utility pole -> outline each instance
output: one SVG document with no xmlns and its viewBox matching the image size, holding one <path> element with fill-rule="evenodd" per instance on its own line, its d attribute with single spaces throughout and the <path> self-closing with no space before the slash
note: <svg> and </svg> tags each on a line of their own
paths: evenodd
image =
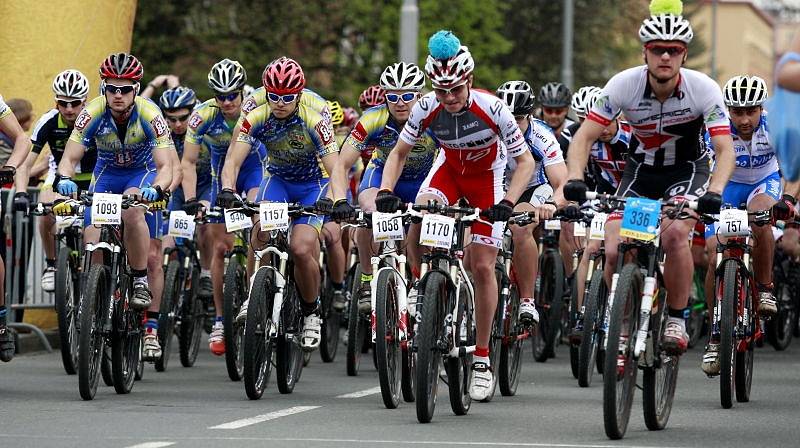
<svg viewBox="0 0 800 448">
<path fill-rule="evenodd" d="M 716 60 L 717 48 L 717 10 L 718 0 L 713 0 L 712 3 L 711 34 L 711 54 L 710 58 L 711 72 L 711 78 L 717 81 L 717 64 Z"/>
<path fill-rule="evenodd" d="M 399 55 L 401 61 L 409 63 L 417 63 L 418 32 L 419 26 L 419 9 L 416 0 L 404 0 L 401 8 L 400 25 Z"/>
<path fill-rule="evenodd" d="M 561 82 L 571 89 L 573 88 L 573 49 L 574 21 L 574 0 L 564 0 L 562 35 L 562 63 Z"/>
</svg>

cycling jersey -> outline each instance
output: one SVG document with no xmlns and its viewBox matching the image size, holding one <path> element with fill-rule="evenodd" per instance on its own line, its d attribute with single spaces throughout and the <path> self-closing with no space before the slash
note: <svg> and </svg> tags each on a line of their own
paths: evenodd
<svg viewBox="0 0 800 448">
<path fill-rule="evenodd" d="M 0 119 L 4 118 L 12 113 L 11 109 L 3 99 L 2 95 L 0 95 Z"/>
<path fill-rule="evenodd" d="M 312 90 L 305 88 L 302 92 L 299 103 L 304 105 L 318 112 L 326 119 L 330 121 L 330 114 L 326 100 L 321 96 Z M 240 127 L 245 116 L 250 112 L 258 107 L 267 103 L 267 94 L 266 90 L 263 86 L 254 90 L 253 93 L 244 100 L 241 107 L 242 114 L 237 124 Z"/>
<path fill-rule="evenodd" d="M 762 112 L 759 122 L 752 135 L 751 140 L 744 140 L 739 136 L 733 123 L 730 124 L 730 130 L 732 135 L 736 157 L 736 164 L 730 181 L 745 184 L 755 184 L 779 171 L 775 148 L 770 143 L 766 112 Z M 711 141 L 711 134 L 707 131 L 705 135 L 705 143 L 708 148 L 713 151 L 713 145 Z"/>
<path fill-rule="evenodd" d="M 387 158 L 397 142 L 403 125 L 398 124 L 391 115 L 386 105 L 381 105 L 367 110 L 350 133 L 345 142 L 361 154 L 368 148 L 375 147 L 367 169 L 374 167 L 383 168 Z M 437 151 L 437 142 L 428 129 L 416 141 L 407 158 L 399 180 L 422 180 L 429 172 Z"/>
<path fill-rule="evenodd" d="M 698 138 L 704 123 L 711 136 L 730 134 L 728 118 L 720 88 L 711 78 L 697 71 L 681 68 L 677 85 L 671 95 L 662 104 L 655 96 L 650 86 L 646 65 L 625 70 L 610 79 L 586 118 L 607 127 L 621 112 L 633 128 L 633 134 L 641 144 L 630 157 L 647 166 L 658 168 L 675 166 L 683 162 L 695 161 L 702 156 L 704 150 Z"/>
<path fill-rule="evenodd" d="M 150 100 L 142 97 L 136 96 L 121 140 L 119 135 L 120 131 L 112 116 L 105 96 L 99 96 L 88 103 L 76 120 L 70 140 L 87 147 L 95 145 L 97 150 L 96 172 L 107 166 L 118 168 L 138 168 L 150 165 L 153 160 L 153 151 L 157 149 L 174 149 L 168 126 L 158 106 Z"/>
<path fill-rule="evenodd" d="M 299 103 L 295 112 L 285 119 L 278 119 L 272 113 L 269 104 L 263 104 L 246 115 L 241 127 L 238 141 L 254 146 L 260 141 L 266 148 L 266 169 L 270 174 L 291 182 L 309 181 L 329 177 L 322 164 L 321 159 L 331 154 L 337 154 L 339 150 L 334 137 L 334 132 L 329 120 L 325 120 L 320 113 L 301 103 Z"/>
<path fill-rule="evenodd" d="M 51 109 L 40 118 L 33 129 L 31 136 L 32 148 L 32 152 L 39 154 L 46 143 L 50 149 L 52 159 L 50 164 L 57 166 L 60 162 L 62 158 L 66 144 L 73 130 L 73 126 L 65 122 L 62 116 L 57 109 Z M 94 142 L 91 142 L 79 164 L 75 168 L 76 174 L 82 173 L 90 176 L 94 169 L 97 158 L 97 152 L 94 147 Z"/>
<path fill-rule="evenodd" d="M 598 192 L 612 194 L 616 192 L 623 175 L 626 163 L 625 161 L 631 149 L 635 149 L 638 145 L 637 141 L 631 138 L 632 129 L 627 122 L 618 121 L 618 128 L 617 133 L 610 142 L 595 141 L 590 148 L 590 166 L 596 182 Z"/>
<path fill-rule="evenodd" d="M 545 122 L 537 119 L 530 119 L 528 127 L 524 134 L 525 140 L 536 162 L 536 171 L 528 183 L 527 187 L 529 188 L 548 183 L 546 175 L 545 168 L 560 163 L 564 163 L 564 159 L 561 152 L 560 147 L 552 130 Z M 515 170 L 517 165 L 515 159 L 511 158 L 508 161 L 506 171 L 506 185 L 507 187 L 512 174 Z"/>
</svg>

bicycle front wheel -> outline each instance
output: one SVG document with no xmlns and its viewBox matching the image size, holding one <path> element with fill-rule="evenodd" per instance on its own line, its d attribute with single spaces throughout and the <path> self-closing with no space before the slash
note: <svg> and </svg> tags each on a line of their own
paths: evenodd
<svg viewBox="0 0 800 448">
<path fill-rule="evenodd" d="M 643 369 L 643 403 L 644 419 L 648 430 L 661 430 L 665 428 L 671 412 L 677 380 L 680 357 L 667 355 L 656 345 L 651 348 L 656 351 L 654 355 L 655 361 L 653 366 L 649 366 Z M 661 307 L 651 319 L 651 335 L 660 335 L 666 325 L 667 315 L 665 308 Z M 659 303 L 666 303 L 662 299 Z"/>
<path fill-rule="evenodd" d="M 720 340 L 719 352 L 720 372 L 720 398 L 722 407 L 727 409 L 732 407 L 736 375 L 736 365 L 735 361 L 736 351 L 736 336 L 737 304 L 742 293 L 742 287 L 738 273 L 739 269 L 738 263 L 734 260 L 728 260 L 724 262 L 722 290 L 722 296 L 718 298 L 716 305 L 719 309 L 720 320 L 719 324 Z"/>
<path fill-rule="evenodd" d="M 396 408 L 399 403 L 399 394 L 401 375 L 399 368 L 400 362 L 399 306 L 397 296 L 397 277 L 394 271 L 388 270 L 382 270 L 377 277 L 377 284 L 382 286 L 376 290 L 376 330 L 375 351 L 377 359 L 377 368 L 382 398 L 385 406 L 390 409 Z"/>
<path fill-rule="evenodd" d="M 159 316 L 158 336 L 162 351 L 162 356 L 155 361 L 155 370 L 159 372 L 165 371 L 169 362 L 171 344 L 175 327 L 176 307 L 181 289 L 181 266 L 179 260 L 172 260 L 167 266 Z"/>
<path fill-rule="evenodd" d="M 190 289 L 184 289 L 182 293 L 184 297 L 180 312 L 181 317 L 178 335 L 180 360 L 183 367 L 192 367 L 196 360 L 199 349 L 203 326 L 206 318 L 206 310 L 204 302 L 198 295 L 200 271 L 198 267 L 194 266 L 192 270 L 191 277 Z"/>
<path fill-rule="evenodd" d="M 269 336 L 269 332 L 274 294 L 274 270 L 263 266 L 256 274 L 252 287 L 244 335 L 243 348 L 245 354 L 244 362 L 243 380 L 247 397 L 253 400 L 260 399 L 268 383 L 271 370 L 272 346 Z"/>
<path fill-rule="evenodd" d="M 592 274 L 587 292 L 584 298 L 583 332 L 578 356 L 578 383 L 580 387 L 590 387 L 593 375 L 601 336 L 601 328 L 604 318 L 605 306 L 600 306 L 605 304 L 608 295 L 602 269 L 596 269 Z"/>
<path fill-rule="evenodd" d="M 304 354 L 299 344 L 299 336 L 302 331 L 301 324 L 302 319 L 299 308 L 299 299 L 293 281 L 288 281 L 284 292 L 285 296 L 281 312 L 282 326 L 282 333 L 277 337 L 276 346 L 276 373 L 278 388 L 281 394 L 291 394 L 302 373 Z"/>
<path fill-rule="evenodd" d="M 100 365 L 105 351 L 104 347 L 105 339 L 101 332 L 107 304 L 109 298 L 107 273 L 104 265 L 92 265 L 86 283 L 85 293 L 81 305 L 79 341 L 78 371 L 79 391 L 83 400 L 92 400 L 96 394 L 99 378 Z"/>
<path fill-rule="evenodd" d="M 753 371 L 754 345 L 753 338 L 755 337 L 757 320 L 750 288 L 746 286 L 743 288 L 744 294 L 742 305 L 743 309 L 741 314 L 742 318 L 741 324 L 744 330 L 745 334 L 742 338 L 737 340 L 737 349 L 735 357 L 735 361 L 736 365 L 735 370 L 736 374 L 735 381 L 735 394 L 737 402 L 749 402 L 752 380 Z M 743 317 L 747 315 L 747 320 Z"/>
<path fill-rule="evenodd" d="M 321 299 L 322 317 L 323 321 L 321 331 L 320 355 L 323 362 L 329 363 L 334 361 L 337 353 L 340 335 L 341 317 L 341 313 L 333 308 L 333 292 L 329 277 L 327 273 L 323 278 L 322 284 L 324 289 L 321 293 Z M 322 272 L 328 272 L 325 268 Z"/>
<path fill-rule="evenodd" d="M 446 364 L 447 380 L 451 408 L 456 415 L 465 415 L 469 410 L 472 402 L 469 392 L 469 384 L 472 355 L 467 355 L 456 357 L 446 357 Z M 461 284 L 459 305 L 456 311 L 456 324 L 453 342 L 453 347 L 463 347 L 475 345 L 476 338 L 474 316 L 474 305 L 465 285 Z M 455 291 L 451 291 L 447 309 L 453 309 L 455 305 Z M 493 388 L 489 396 L 484 401 L 489 402 L 495 393 Z M 495 381 L 493 387 L 497 386 Z"/>
<path fill-rule="evenodd" d="M 418 298 L 417 307 L 422 306 L 421 320 L 418 324 L 418 332 L 415 342 L 417 346 L 416 385 L 416 411 L 419 423 L 430 423 L 434 413 L 439 380 L 439 372 L 441 357 L 438 343 L 442 335 L 448 289 L 447 280 L 443 273 L 436 271 L 430 271 L 420 282 L 420 290 L 421 294 Z"/>
<path fill-rule="evenodd" d="M 633 355 L 634 343 L 638 326 L 639 304 L 641 298 L 642 282 L 639 265 L 631 263 L 624 266 L 619 277 L 610 316 L 607 347 L 605 355 L 603 400 L 603 414 L 605 431 L 608 437 L 615 440 L 624 437 L 629 420 L 636 384 L 636 374 L 638 369 Z"/>
<path fill-rule="evenodd" d="M 358 297 L 361 284 L 361 269 L 360 264 L 356 264 L 353 268 L 354 269 L 353 280 L 351 286 L 351 297 L 349 303 L 349 310 L 346 357 L 346 368 L 348 376 L 357 376 L 359 372 L 362 348 L 366 345 L 364 341 L 366 336 L 367 329 L 366 322 L 362 317 L 358 310 Z"/>
<path fill-rule="evenodd" d="M 243 357 L 242 346 L 243 330 L 242 326 L 236 323 L 236 318 L 247 292 L 245 268 L 237 254 L 232 254 L 229 259 L 224 279 L 223 296 L 223 320 L 226 368 L 231 381 L 241 381 L 243 373 Z"/>
<path fill-rule="evenodd" d="M 519 382 L 522 360 L 522 348 L 524 341 L 523 336 L 527 330 L 520 325 L 518 319 L 520 300 L 518 289 L 513 284 L 509 286 L 508 302 L 505 306 L 506 310 L 501 334 L 500 351 L 498 367 L 498 380 L 500 391 L 503 396 L 511 396 L 515 395 Z"/>
</svg>

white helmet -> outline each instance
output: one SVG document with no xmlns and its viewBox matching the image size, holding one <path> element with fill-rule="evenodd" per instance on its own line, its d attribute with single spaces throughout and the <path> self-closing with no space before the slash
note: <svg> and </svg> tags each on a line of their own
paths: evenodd
<svg viewBox="0 0 800 448">
<path fill-rule="evenodd" d="M 642 43 L 646 43 L 657 40 L 668 41 L 680 41 L 688 45 L 691 41 L 693 37 L 693 32 L 690 23 L 680 15 L 666 14 L 654 15 L 644 20 L 639 30 L 639 37 Z"/>
<path fill-rule="evenodd" d="M 208 75 L 208 86 L 216 93 L 222 94 L 233 92 L 237 90 L 242 90 L 246 82 L 247 78 L 246 72 L 244 68 L 238 61 L 232 60 L 226 58 L 214 64 L 211 69 Z"/>
<path fill-rule="evenodd" d="M 580 87 L 577 92 L 573 94 L 571 101 L 571 107 L 575 113 L 580 118 L 585 118 L 592 106 L 593 106 L 596 95 L 602 91 L 601 87 L 591 86 Z"/>
<path fill-rule="evenodd" d="M 751 107 L 758 106 L 765 102 L 768 96 L 768 92 L 766 82 L 761 78 L 757 76 L 748 76 L 736 76 L 727 81 L 723 89 L 725 104 L 730 107 Z"/>
<path fill-rule="evenodd" d="M 89 89 L 87 78 L 78 70 L 68 69 L 58 74 L 53 81 L 52 88 L 56 96 L 60 96 L 70 98 L 79 98 L 83 99 L 87 97 Z"/>
<path fill-rule="evenodd" d="M 429 54 L 426 61 L 425 69 L 433 85 L 439 87 L 447 88 L 458 84 L 465 80 L 472 72 L 474 68 L 474 61 L 467 46 L 461 45 L 455 56 L 447 59 L 436 59 Z"/>
<path fill-rule="evenodd" d="M 421 91 L 425 86 L 425 76 L 421 69 L 416 64 L 403 62 L 399 62 L 386 67 L 380 77 L 380 86 L 385 90 L 402 90 Z"/>
</svg>

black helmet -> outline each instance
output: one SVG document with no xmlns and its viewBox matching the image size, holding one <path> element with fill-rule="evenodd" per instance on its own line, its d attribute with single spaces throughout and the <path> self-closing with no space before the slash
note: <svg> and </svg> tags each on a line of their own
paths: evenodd
<svg viewBox="0 0 800 448">
<path fill-rule="evenodd" d="M 544 85 L 540 90 L 537 99 L 540 104 L 545 107 L 569 107 L 572 95 L 569 89 L 563 84 L 555 82 L 551 82 Z"/>
<path fill-rule="evenodd" d="M 531 86 L 526 81 L 507 81 L 498 88 L 496 92 L 497 96 L 504 101 L 514 115 L 524 115 L 529 114 L 534 107 L 534 97 Z"/>
</svg>

